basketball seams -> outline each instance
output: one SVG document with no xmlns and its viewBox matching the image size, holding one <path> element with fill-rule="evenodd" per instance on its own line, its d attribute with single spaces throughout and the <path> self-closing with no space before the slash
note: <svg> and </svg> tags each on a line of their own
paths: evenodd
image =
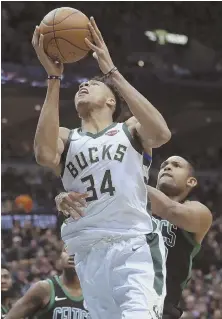
<svg viewBox="0 0 222 319">
<path fill-rule="evenodd" d="M 60 37 L 56 37 L 56 39 L 62 40 L 67 42 L 78 49 L 82 50 L 83 51 L 87 52 L 90 51 L 79 47 L 68 40 L 64 38 Z"/>
<path fill-rule="evenodd" d="M 64 63 L 66 60 L 62 53 L 61 52 L 59 46 L 57 42 L 57 40 L 55 36 L 54 24 L 56 13 L 58 10 L 58 8 L 55 12 L 53 19 L 53 27 L 54 39 L 58 50 L 63 60 L 62 62 Z"/>
<path fill-rule="evenodd" d="M 59 61 L 62 63 L 73 63 L 78 61 L 87 55 L 90 50 L 84 42 L 84 38 L 90 38 L 90 31 L 88 27 L 87 23 L 88 19 L 82 12 L 74 9 L 73 12 L 67 11 L 62 8 L 58 8 L 49 14 L 48 15 L 48 19 L 43 19 L 40 26 L 41 32 L 46 36 L 45 39 L 46 51 L 50 57 L 51 56 L 53 61 Z M 74 18 L 74 13 L 78 13 Z M 69 19 L 65 21 L 66 18 L 70 18 Z M 57 24 L 56 21 L 60 21 Z M 87 21 L 85 22 L 86 17 Z M 79 12 L 81 15 L 79 16 Z"/>
<path fill-rule="evenodd" d="M 54 20 L 57 10 L 59 10 L 59 8 L 55 10 L 55 12 L 53 20 L 53 25 L 50 25 L 44 22 L 44 20 L 42 20 L 42 23 L 46 26 L 50 26 L 57 25 L 61 23 L 71 16 L 72 15 L 77 13 L 80 11 L 76 10 L 76 11 L 71 13 L 71 14 L 67 16 L 61 21 L 57 23 L 55 23 L 55 18 Z"/>
<path fill-rule="evenodd" d="M 65 31 L 74 30 L 87 30 L 90 34 L 90 32 L 88 28 L 78 28 L 74 27 L 76 28 L 71 28 L 65 29 L 55 30 L 55 32 Z M 54 33 L 54 31 L 50 30 L 52 31 L 45 32 L 44 35 L 51 33 L 51 32 Z"/>
</svg>

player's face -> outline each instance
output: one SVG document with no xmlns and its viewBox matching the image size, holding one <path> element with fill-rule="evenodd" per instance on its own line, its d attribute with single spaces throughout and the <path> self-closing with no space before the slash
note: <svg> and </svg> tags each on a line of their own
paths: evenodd
<svg viewBox="0 0 222 319">
<path fill-rule="evenodd" d="M 158 175 L 157 188 L 167 195 L 170 196 L 175 196 L 179 195 L 183 192 L 189 187 L 191 188 L 195 186 L 196 186 L 196 182 L 195 178 L 191 177 L 190 174 L 190 169 L 189 164 L 186 160 L 181 157 L 177 156 L 172 156 L 162 163 L 160 170 Z"/>
<path fill-rule="evenodd" d="M 63 251 L 61 255 L 62 268 L 65 269 L 70 268 L 74 268 L 74 257 L 72 256 L 70 256 L 66 253 L 68 252 Z"/>
<path fill-rule="evenodd" d="M 99 109 L 106 107 L 113 113 L 115 105 L 115 98 L 112 92 L 108 86 L 107 86 L 102 82 L 95 80 L 91 80 L 87 82 L 83 82 L 79 87 L 79 89 L 75 96 L 75 102 L 76 108 L 81 118 L 87 115 L 91 110 L 96 108 Z"/>
<path fill-rule="evenodd" d="M 1 291 L 4 292 L 9 291 L 7 290 L 11 289 L 12 285 L 12 278 L 8 270 L 3 268 L 1 270 Z"/>
</svg>

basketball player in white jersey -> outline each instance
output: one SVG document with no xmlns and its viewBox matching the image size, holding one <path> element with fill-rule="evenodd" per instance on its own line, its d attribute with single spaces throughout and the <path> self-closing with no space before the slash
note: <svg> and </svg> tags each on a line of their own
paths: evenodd
<svg viewBox="0 0 222 319">
<path fill-rule="evenodd" d="M 143 171 L 143 150 L 150 154 L 153 147 L 159 147 L 170 139 L 171 134 L 163 117 L 144 96 L 131 86 L 115 67 L 110 56 L 101 34 L 92 17 L 89 24 L 95 45 L 86 39 L 87 45 L 94 51 L 94 55 L 105 78 L 82 83 L 75 97 L 75 103 L 78 114 L 82 121 L 81 128 L 73 130 L 59 127 L 59 98 L 60 80 L 63 69 L 63 65 L 53 63 L 45 54 L 43 48 L 43 36 L 39 34 L 39 27 L 35 30 L 32 42 L 40 61 L 48 74 L 48 88 L 46 98 L 40 116 L 35 137 L 34 146 L 36 159 L 39 164 L 53 169 L 61 177 L 66 191 L 75 191 L 88 194 L 85 215 L 79 221 L 69 217 L 62 226 L 61 235 L 67 247 L 69 255 L 75 254 L 76 269 L 81 285 L 88 309 L 93 319 L 121 319 L 145 319 L 161 317 L 165 288 L 164 242 L 161 237 L 156 238 L 152 233 L 152 221 L 146 210 L 147 202 L 147 193 Z M 113 115 L 116 109 L 116 97 L 113 86 L 116 88 L 129 107 L 134 116 L 126 122 L 117 124 L 113 122 Z M 148 234 L 148 245 L 144 234 Z"/>
</svg>

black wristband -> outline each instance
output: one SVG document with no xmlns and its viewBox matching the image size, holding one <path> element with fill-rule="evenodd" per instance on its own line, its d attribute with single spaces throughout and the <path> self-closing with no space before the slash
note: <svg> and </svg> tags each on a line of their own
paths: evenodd
<svg viewBox="0 0 222 319">
<path fill-rule="evenodd" d="M 109 72 L 104 75 L 105 77 L 109 77 L 110 75 L 118 70 L 117 67 L 114 66 Z"/>
<path fill-rule="evenodd" d="M 48 80 L 55 79 L 62 80 L 62 76 L 50 75 L 48 76 Z"/>
</svg>

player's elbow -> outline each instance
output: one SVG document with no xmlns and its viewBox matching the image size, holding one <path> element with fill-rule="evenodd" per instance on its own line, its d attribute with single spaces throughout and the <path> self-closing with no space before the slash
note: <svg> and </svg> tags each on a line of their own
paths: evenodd
<svg viewBox="0 0 222 319">
<path fill-rule="evenodd" d="M 41 166 L 48 166 L 49 161 L 47 157 L 44 153 L 37 151 L 35 151 L 35 158 L 37 163 Z"/>
<path fill-rule="evenodd" d="M 37 163 L 41 166 L 47 167 L 51 167 L 54 166 L 54 162 L 55 156 L 48 151 L 48 150 L 43 147 L 41 147 L 35 146 L 34 149 L 35 158 Z"/>
<path fill-rule="evenodd" d="M 161 131 L 160 136 L 159 138 L 161 143 L 164 144 L 168 142 L 170 140 L 172 135 L 170 129 L 169 131 L 168 127 L 166 127 Z"/>
<path fill-rule="evenodd" d="M 167 127 L 163 129 L 158 132 L 153 140 L 154 142 L 152 146 L 153 148 L 157 148 L 160 147 L 165 144 L 171 139 L 171 135 L 172 135 L 169 129 Z"/>
</svg>

